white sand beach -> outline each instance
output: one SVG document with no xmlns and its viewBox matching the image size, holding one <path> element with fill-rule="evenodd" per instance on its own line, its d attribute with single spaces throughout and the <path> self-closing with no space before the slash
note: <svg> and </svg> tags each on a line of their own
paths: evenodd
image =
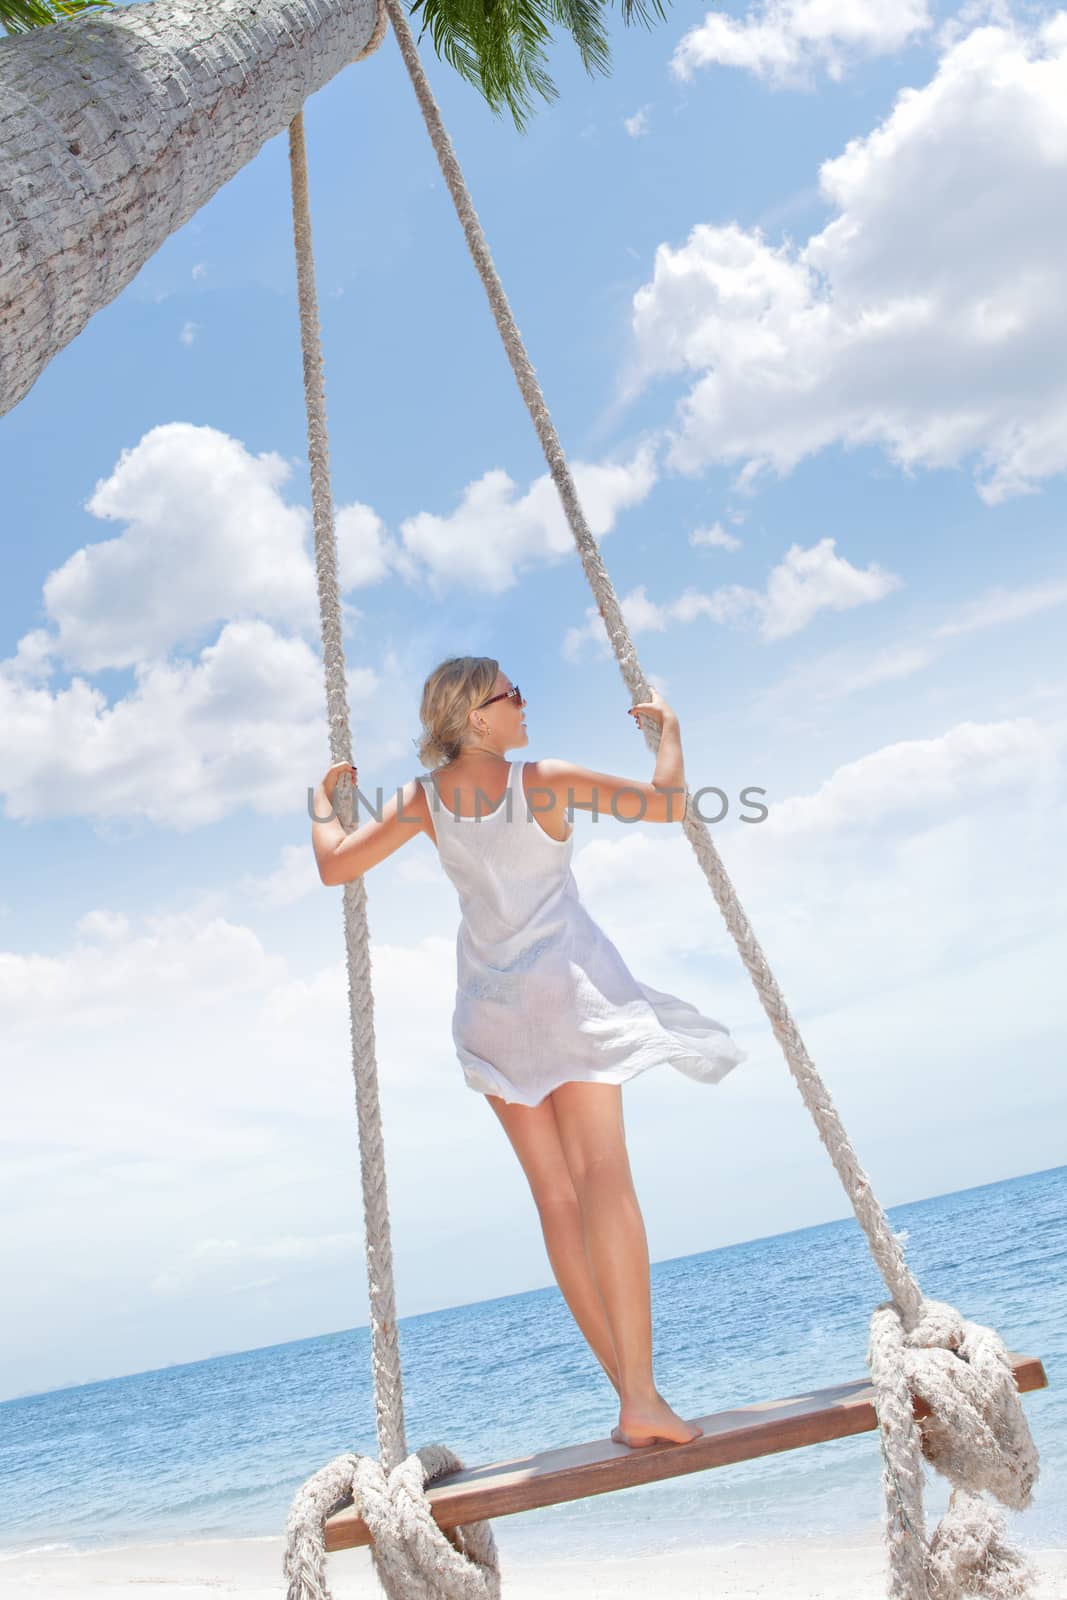
<svg viewBox="0 0 1067 1600">
<path fill-rule="evenodd" d="M 703 1547 L 622 1559 L 522 1562 L 508 1558 L 504 1542 L 498 1538 L 505 1592 L 509 1600 L 626 1600 L 819 1600 L 882 1600 L 886 1593 L 884 1553 L 879 1539 L 799 1540 Z M 74 1595 L 99 1600 L 197 1600 L 215 1600 L 222 1593 L 248 1600 L 276 1600 L 284 1591 L 281 1570 L 283 1542 L 280 1536 L 245 1540 L 203 1541 L 146 1545 L 88 1554 L 44 1551 L 10 1559 L 0 1566 L 0 1593 L 32 1596 L 34 1600 L 68 1600 Z M 374 1600 L 383 1593 L 365 1549 L 331 1556 L 328 1577 L 335 1600 Z M 1037 1600 L 1062 1600 L 1067 1593 L 1067 1549 L 1029 1552 L 1040 1575 Z"/>
</svg>

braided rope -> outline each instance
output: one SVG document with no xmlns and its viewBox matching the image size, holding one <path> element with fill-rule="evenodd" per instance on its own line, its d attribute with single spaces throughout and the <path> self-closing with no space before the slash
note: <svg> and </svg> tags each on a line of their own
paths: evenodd
<svg viewBox="0 0 1067 1600">
<path fill-rule="evenodd" d="M 363 878 L 345 884 L 343 902 L 351 1041 L 359 1140 L 371 1330 L 371 1355 L 380 1461 L 354 1454 L 338 1457 L 305 1483 L 293 1501 L 288 1522 L 285 1567 L 289 1600 L 330 1600 L 325 1571 L 324 1521 L 351 1494 L 372 1531 L 372 1559 L 389 1600 L 499 1600 L 500 1578 L 495 1541 L 489 1522 L 475 1522 L 453 1530 L 454 1544 L 435 1523 L 424 1491 L 427 1481 L 463 1466 L 447 1447 L 438 1443 L 407 1455 L 383 1137 L 377 1072 L 368 923 Z M 352 762 L 318 305 L 316 292 L 303 115 L 299 113 L 289 128 L 290 171 L 317 581 L 324 652 L 326 697 L 331 761 Z M 353 790 L 347 776 L 338 786 L 336 805 L 346 827 L 353 825 Z M 382 8 L 364 56 L 380 45 L 388 20 Z"/>
<path fill-rule="evenodd" d="M 588 526 L 564 452 L 494 264 L 453 149 L 421 64 L 399 0 L 384 0 L 471 254 L 481 277 L 511 365 L 541 443 L 595 599 L 628 689 L 637 700 L 647 698 L 647 684 L 595 539 Z M 687 803 L 683 825 L 752 979 L 802 1095 L 849 1196 L 892 1298 L 900 1305 L 910 1326 L 918 1318 L 922 1293 L 903 1258 L 902 1250 L 846 1136 L 825 1085 L 811 1062 L 779 988 L 729 880 L 706 825 Z M 645 726 L 646 739 L 654 750 L 659 745 L 656 729 Z"/>
<path fill-rule="evenodd" d="M 391 1470 L 407 1453 L 405 1435 L 383 1139 L 379 1101 L 365 885 L 361 876 L 344 885 L 343 904 L 353 1068 L 356 1096 L 366 1240 L 372 1352 L 379 1443 L 384 1467 Z M 334 526 L 319 317 L 315 285 L 303 119 L 300 113 L 290 127 L 290 162 L 316 566 L 325 662 L 325 681 L 331 761 L 352 762 Z M 338 813 L 348 823 L 352 799 L 351 782 L 346 779 L 338 799 Z"/>
<path fill-rule="evenodd" d="M 901 1333 L 897 1346 L 883 1339 L 884 1320 L 875 1312 L 871 1345 L 880 1403 L 891 1424 L 883 1431 L 888 1481 L 905 1485 L 898 1517 L 896 1488 L 887 1488 L 891 1593 L 902 1600 L 932 1600 L 926 1581 L 937 1582 L 937 1600 L 954 1600 L 957 1593 L 985 1594 L 991 1600 L 1027 1592 L 1028 1570 L 989 1518 L 983 1523 L 974 1495 L 957 1501 L 961 1509 L 947 1514 L 929 1548 L 924 1541 L 922 1464 L 911 1409 L 911 1389 L 927 1398 L 940 1419 L 926 1426 L 922 1438 L 932 1463 L 965 1489 L 984 1485 L 1011 1505 L 1026 1505 L 1036 1470 L 1036 1454 L 1003 1347 L 994 1333 L 963 1322 L 956 1312 L 925 1299 L 808 1051 L 702 819 L 696 815 L 687 797 L 683 827 L 752 980 L 799 1091 L 836 1170 L 892 1299 L 889 1311 Z M 634 700 L 646 700 L 648 687 L 610 579 L 584 515 L 564 451 L 504 291 L 454 151 L 420 61 L 400 0 L 384 0 L 434 149 L 521 394 L 529 412 L 625 684 Z M 659 747 L 658 729 L 645 724 L 645 738 L 653 752 Z M 963 1589 L 964 1582 L 985 1583 L 985 1588 Z M 997 1375 L 1005 1364 L 1009 1382 Z"/>
<path fill-rule="evenodd" d="M 388 1600 L 500 1600 L 499 1558 L 490 1522 L 474 1522 L 452 1530 L 458 1541 L 454 1545 L 434 1521 L 424 1489 L 438 1477 L 462 1468 L 463 1463 L 443 1444 L 421 1448 L 387 1474 L 378 1461 L 356 1454 L 339 1455 L 306 1481 L 295 1497 L 288 1518 L 284 1570 L 288 1585 L 287 1600 L 331 1600 L 326 1582 L 325 1519 L 351 1499 L 372 1532 L 372 1561 Z"/>
</svg>

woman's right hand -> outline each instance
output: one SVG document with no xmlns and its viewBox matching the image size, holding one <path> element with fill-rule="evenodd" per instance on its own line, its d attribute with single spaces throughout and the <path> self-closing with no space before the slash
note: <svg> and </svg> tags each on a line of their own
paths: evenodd
<svg viewBox="0 0 1067 1600">
<path fill-rule="evenodd" d="M 356 768 L 347 762 L 340 762 L 332 764 L 321 781 L 321 786 L 327 801 L 332 807 L 334 792 L 342 773 L 347 772 L 351 775 L 353 784 L 358 783 L 358 773 Z"/>
<path fill-rule="evenodd" d="M 634 726 L 641 728 L 640 717 L 645 716 L 657 723 L 661 728 L 665 719 L 670 718 L 677 720 L 676 714 L 655 688 L 650 688 L 650 699 L 629 708 L 628 714 L 634 717 Z"/>
</svg>

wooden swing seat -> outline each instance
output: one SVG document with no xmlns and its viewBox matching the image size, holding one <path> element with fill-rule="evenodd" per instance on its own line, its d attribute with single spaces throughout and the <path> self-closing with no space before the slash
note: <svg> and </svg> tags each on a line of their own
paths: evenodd
<svg viewBox="0 0 1067 1600">
<path fill-rule="evenodd" d="M 428 1488 L 427 1495 L 435 1521 L 444 1531 L 462 1524 L 588 1497 L 877 1429 L 873 1386 L 867 1378 L 816 1391 L 740 1407 L 694 1419 L 704 1432 L 688 1444 L 654 1444 L 632 1449 L 605 1438 L 443 1475 Z M 365 1523 L 350 1503 L 326 1519 L 324 1544 L 329 1553 L 370 1544 L 373 1540 Z M 1020 1393 L 1047 1387 L 1047 1378 L 1040 1358 L 1012 1353 L 1010 1359 Z M 917 1418 L 929 1413 L 925 1404 L 916 1398 L 914 1407 Z"/>
</svg>

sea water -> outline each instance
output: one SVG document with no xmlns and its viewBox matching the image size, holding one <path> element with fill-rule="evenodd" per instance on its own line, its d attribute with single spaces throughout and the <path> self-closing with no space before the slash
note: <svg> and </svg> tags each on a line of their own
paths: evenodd
<svg viewBox="0 0 1067 1600">
<path fill-rule="evenodd" d="M 292 1496 L 306 1476 L 344 1450 L 377 1455 L 366 1327 L 13 1400 L 0 1405 L 0 1560 L 47 1547 L 86 1549 L 182 1539 L 281 1535 Z M 855 1220 L 850 1218 L 654 1264 L 652 1274 L 655 1374 L 660 1392 L 687 1418 L 863 1377 L 870 1311 L 887 1297 Z M 1008 1349 L 1041 1357 L 1051 1386 L 1023 1401 L 1043 1462 L 1032 1509 L 1006 1516 L 1010 1531 L 1029 1547 L 1067 1546 L 1067 1166 L 891 1208 L 892 1227 L 906 1233 L 906 1256 L 926 1293 L 999 1332 Z M 606 1436 L 617 1417 L 613 1392 L 554 1287 L 400 1319 L 408 1447 L 444 1442 L 469 1466 Z M 868 1434 L 503 1519 L 495 1524 L 502 1550 L 533 1560 L 541 1553 L 592 1558 L 770 1537 L 858 1534 L 876 1527 L 882 1513 L 878 1435 Z M 930 1514 L 944 1510 L 948 1488 L 931 1473 Z"/>
</svg>

